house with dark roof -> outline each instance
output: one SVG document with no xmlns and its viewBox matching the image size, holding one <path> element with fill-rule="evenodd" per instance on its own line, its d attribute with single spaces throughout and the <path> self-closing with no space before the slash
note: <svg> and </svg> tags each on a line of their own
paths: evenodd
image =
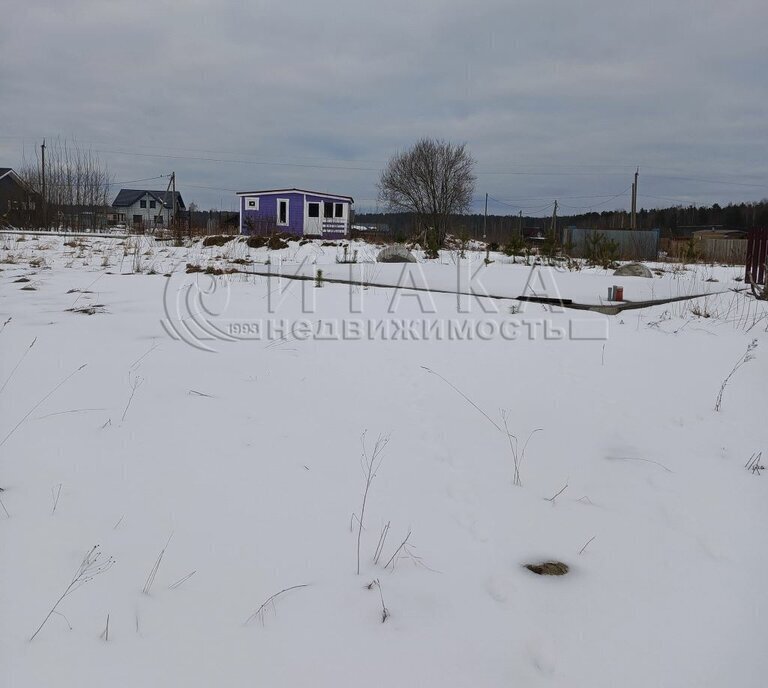
<svg viewBox="0 0 768 688">
<path fill-rule="evenodd" d="M 27 186 L 12 168 L 0 167 L 0 225 L 10 225 L 16 227 L 27 227 L 34 223 L 39 202 L 38 195 Z"/>
<path fill-rule="evenodd" d="M 241 234 L 269 235 L 279 233 L 313 237 L 342 238 L 349 235 L 353 200 L 351 196 L 340 195 L 294 188 L 239 192 L 240 230 Z"/>
<path fill-rule="evenodd" d="M 180 192 L 127 189 L 121 189 L 112 204 L 113 213 L 111 219 L 113 223 L 124 223 L 136 229 L 159 228 L 169 227 L 173 223 L 174 216 L 184 212 L 186 208 Z"/>
</svg>

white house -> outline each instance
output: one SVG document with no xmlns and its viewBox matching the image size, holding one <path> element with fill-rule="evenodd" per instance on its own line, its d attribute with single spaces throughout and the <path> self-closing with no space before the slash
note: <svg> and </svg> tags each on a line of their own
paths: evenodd
<svg viewBox="0 0 768 688">
<path fill-rule="evenodd" d="M 112 204 L 114 222 L 127 224 L 136 228 L 158 228 L 170 226 L 175 213 L 186 210 L 180 192 L 125 189 L 121 189 Z"/>
</svg>

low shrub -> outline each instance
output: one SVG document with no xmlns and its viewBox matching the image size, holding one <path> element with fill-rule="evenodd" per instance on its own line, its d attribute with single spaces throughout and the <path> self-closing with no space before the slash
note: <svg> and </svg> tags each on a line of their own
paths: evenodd
<svg viewBox="0 0 768 688">
<path fill-rule="evenodd" d="M 278 250 L 290 247 L 285 240 L 278 236 L 271 236 L 267 242 L 267 247 L 271 250 Z"/>
<path fill-rule="evenodd" d="M 204 238 L 202 244 L 204 247 L 215 246 L 222 246 L 230 241 L 234 239 L 234 237 L 229 235 L 212 235 Z"/>
<path fill-rule="evenodd" d="M 251 248 L 255 248 L 255 249 L 264 247 L 267 243 L 267 238 L 263 236 L 250 235 L 245 238 L 246 244 Z"/>
</svg>

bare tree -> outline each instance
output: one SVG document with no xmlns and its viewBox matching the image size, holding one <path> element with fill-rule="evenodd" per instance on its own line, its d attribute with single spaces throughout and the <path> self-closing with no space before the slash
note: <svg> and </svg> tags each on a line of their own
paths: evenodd
<svg viewBox="0 0 768 688">
<path fill-rule="evenodd" d="M 61 226 L 77 230 L 85 228 L 99 228 L 106 223 L 106 215 L 110 202 L 110 189 L 112 178 L 107 167 L 93 151 L 83 148 L 75 141 L 56 139 L 46 145 L 45 166 L 45 195 L 43 199 L 43 169 L 39 148 L 35 148 L 35 160 L 23 160 L 19 175 L 28 187 L 41 198 L 45 208 L 45 213 L 40 213 L 40 222 L 54 227 Z"/>
<path fill-rule="evenodd" d="M 414 213 L 420 230 L 427 231 L 427 246 L 434 251 L 443 244 L 451 216 L 465 212 L 470 206 L 474 191 L 476 178 L 473 172 L 475 162 L 464 144 L 455 144 L 441 140 L 423 138 L 407 151 L 396 154 L 390 159 L 382 173 L 378 186 L 380 200 L 392 210 Z"/>
</svg>

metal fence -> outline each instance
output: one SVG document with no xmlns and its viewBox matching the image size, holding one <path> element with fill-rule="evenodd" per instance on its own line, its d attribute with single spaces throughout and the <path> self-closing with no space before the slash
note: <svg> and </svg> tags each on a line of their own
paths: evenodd
<svg viewBox="0 0 768 688">
<path fill-rule="evenodd" d="M 660 229 L 644 230 L 602 230 L 568 227 L 565 231 L 565 243 L 570 245 L 569 252 L 575 257 L 586 257 L 587 245 L 588 240 L 598 234 L 615 243 L 617 247 L 617 258 L 629 260 L 655 260 L 658 256 Z"/>
</svg>

